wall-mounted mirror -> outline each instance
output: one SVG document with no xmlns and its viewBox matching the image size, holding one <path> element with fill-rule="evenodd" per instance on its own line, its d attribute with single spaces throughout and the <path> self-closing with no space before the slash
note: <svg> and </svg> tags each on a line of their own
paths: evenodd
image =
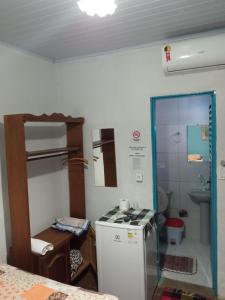
<svg viewBox="0 0 225 300">
<path fill-rule="evenodd" d="M 209 126 L 207 125 L 188 125 L 187 128 L 187 151 L 188 161 L 191 162 L 199 162 L 208 161 L 210 160 L 209 155 Z"/>
<path fill-rule="evenodd" d="M 97 129 L 93 130 L 93 155 L 94 165 L 95 185 L 105 187 L 117 187 L 116 162 L 115 152 L 114 133 L 114 129 L 110 128 L 108 129 Z"/>
</svg>

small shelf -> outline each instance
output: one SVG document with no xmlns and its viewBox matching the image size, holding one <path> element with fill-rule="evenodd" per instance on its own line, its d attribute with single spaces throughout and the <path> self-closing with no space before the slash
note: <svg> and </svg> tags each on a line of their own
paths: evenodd
<svg viewBox="0 0 225 300">
<path fill-rule="evenodd" d="M 76 152 L 81 148 L 77 147 L 63 147 L 65 148 L 60 148 L 46 149 L 42 150 L 34 151 L 27 152 L 27 160 L 30 161 L 38 160 L 43 159 L 55 157 L 62 156 L 72 153 Z"/>
<path fill-rule="evenodd" d="M 100 147 L 106 144 L 112 143 L 115 141 L 112 139 L 110 140 L 101 140 L 93 142 L 93 149 L 96 148 Z"/>
<path fill-rule="evenodd" d="M 82 264 L 80 266 L 77 271 L 71 278 L 71 282 L 72 282 L 78 278 L 87 268 L 91 265 L 89 261 L 85 260 L 84 260 Z"/>
</svg>

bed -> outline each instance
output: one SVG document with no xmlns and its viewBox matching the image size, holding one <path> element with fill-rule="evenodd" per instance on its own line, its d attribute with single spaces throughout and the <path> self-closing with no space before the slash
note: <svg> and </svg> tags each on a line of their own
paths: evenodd
<svg viewBox="0 0 225 300">
<path fill-rule="evenodd" d="M 114 296 L 90 291 L 77 287 L 71 286 L 54 281 L 50 279 L 46 278 L 23 271 L 9 265 L 4 264 L 0 264 L 0 299 L 32 300 L 118 300 L 118 298 Z"/>
</svg>

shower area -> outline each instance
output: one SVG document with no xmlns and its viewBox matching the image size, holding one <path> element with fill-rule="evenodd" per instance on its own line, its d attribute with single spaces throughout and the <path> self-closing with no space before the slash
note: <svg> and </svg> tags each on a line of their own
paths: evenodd
<svg viewBox="0 0 225 300">
<path fill-rule="evenodd" d="M 154 112 L 156 145 L 155 144 L 156 172 L 156 184 L 159 237 L 159 244 L 161 277 L 197 284 L 203 286 L 212 287 L 211 252 L 210 219 L 211 201 L 211 166 L 212 142 L 211 138 L 212 120 L 212 96 L 206 93 L 204 94 L 165 98 L 155 101 L 155 108 Z"/>
</svg>

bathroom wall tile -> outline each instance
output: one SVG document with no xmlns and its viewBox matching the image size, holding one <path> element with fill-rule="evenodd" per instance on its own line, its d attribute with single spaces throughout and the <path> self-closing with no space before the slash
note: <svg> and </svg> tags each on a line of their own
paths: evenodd
<svg viewBox="0 0 225 300">
<path fill-rule="evenodd" d="M 180 182 L 180 208 L 182 209 L 186 209 L 188 212 L 189 216 L 190 216 L 194 213 L 199 215 L 200 218 L 200 209 L 199 205 L 193 202 L 188 194 L 189 193 L 194 189 L 196 188 L 196 183 L 194 182 Z"/>
<path fill-rule="evenodd" d="M 192 201 L 189 196 L 188 194 L 191 190 L 190 184 L 189 184 L 186 182 L 181 182 L 180 185 L 180 209 L 184 209 L 187 210 L 189 216 L 190 212 L 190 208 L 191 206 L 190 202 Z M 196 209 L 197 211 L 197 203 L 196 205 L 195 203 L 196 207 L 194 207 L 194 211 Z"/>
<path fill-rule="evenodd" d="M 178 153 L 183 152 L 187 154 L 187 126 L 185 125 L 179 125 L 178 130 L 180 134 L 180 142 L 178 144 Z"/>
<path fill-rule="evenodd" d="M 171 209 L 170 212 L 170 214 L 169 214 L 171 218 L 178 218 L 179 217 L 178 212 L 178 210 L 176 209 Z"/>
<path fill-rule="evenodd" d="M 196 181 L 196 183 L 198 182 L 200 188 L 201 186 L 200 180 L 198 177 L 199 174 L 202 174 L 205 178 L 207 180 L 209 179 L 210 169 L 210 164 L 206 162 L 196 163 L 191 163 L 187 161 L 186 153 L 182 152 L 183 153 L 179 153 L 179 168 L 180 180 L 183 181 Z"/>
<path fill-rule="evenodd" d="M 186 238 L 200 241 L 200 219 L 198 214 L 192 213 L 192 215 L 186 218 L 182 218 L 185 224 L 185 230 Z"/>
<path fill-rule="evenodd" d="M 167 100 L 157 101 L 156 106 L 156 124 L 168 124 L 166 125 L 178 124 L 178 104 L 177 99 L 171 99 Z"/>
<path fill-rule="evenodd" d="M 173 209 L 179 210 L 179 197 L 180 199 L 179 190 L 179 182 L 177 181 L 168 181 L 168 191 L 172 192 L 171 193 L 170 204 L 169 203 L 170 208 L 169 206 L 169 212 L 172 208 Z"/>
<path fill-rule="evenodd" d="M 176 125 L 158 125 L 156 129 L 157 141 L 157 152 L 162 152 L 177 153 L 178 151 L 178 144 L 179 138 L 177 134 L 179 131 L 179 127 Z"/>
<path fill-rule="evenodd" d="M 196 213 L 191 213 L 193 214 L 189 217 L 191 224 L 189 230 L 189 232 L 190 238 L 197 239 L 199 242 L 200 240 L 200 214 Z"/>
<path fill-rule="evenodd" d="M 158 185 L 163 188 L 165 192 L 172 192 L 170 200 L 169 209 L 169 215 L 173 217 L 178 217 L 179 203 L 180 199 L 179 198 L 179 182 L 177 181 L 158 181 Z"/>
<path fill-rule="evenodd" d="M 203 162 L 201 165 L 200 170 L 201 173 L 199 174 L 201 174 L 205 177 L 203 178 L 206 178 L 208 181 L 210 177 L 211 163 L 207 162 Z"/>
<path fill-rule="evenodd" d="M 158 181 L 158 186 L 160 186 L 166 193 L 171 192 L 171 196 L 168 205 L 169 213 L 171 213 L 171 209 L 177 210 L 178 203 L 179 199 L 179 182 L 175 181 Z"/>
<path fill-rule="evenodd" d="M 171 211 L 171 209 L 177 210 L 177 201 L 179 201 L 179 182 L 173 181 L 158 181 L 157 183 L 166 193 L 171 192 L 171 196 L 170 200 L 168 204 L 169 214 Z"/>
<path fill-rule="evenodd" d="M 157 180 L 160 181 L 168 181 L 169 176 L 168 171 L 169 173 L 168 166 L 167 153 L 163 154 L 164 153 L 161 153 L 157 154 Z"/>
<path fill-rule="evenodd" d="M 157 156 L 157 172 L 158 180 L 163 181 L 175 181 L 179 180 L 178 163 L 177 154 L 165 153 L 158 153 Z"/>
<path fill-rule="evenodd" d="M 168 184 L 169 182 L 168 181 L 164 181 L 158 180 L 157 182 L 158 186 L 160 186 L 164 191 L 168 191 Z"/>
<path fill-rule="evenodd" d="M 197 96 L 199 97 L 193 96 L 195 97 L 191 96 L 190 97 L 186 97 L 178 102 L 179 118 L 179 124 L 189 125 L 194 124 L 192 125 L 199 124 L 207 124 L 209 120 L 209 103 L 210 97 L 204 96 Z"/>
</svg>

